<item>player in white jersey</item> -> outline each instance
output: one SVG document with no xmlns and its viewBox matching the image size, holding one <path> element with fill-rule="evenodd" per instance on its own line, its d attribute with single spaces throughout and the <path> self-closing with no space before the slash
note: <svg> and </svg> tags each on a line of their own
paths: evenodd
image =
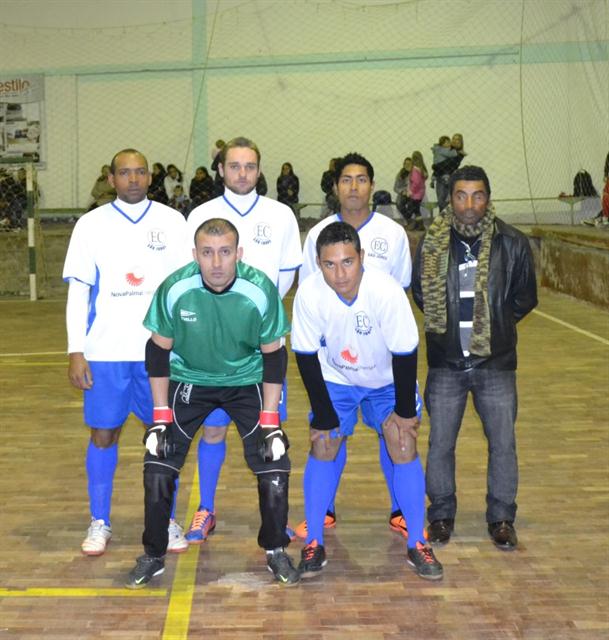
<svg viewBox="0 0 609 640">
<path fill-rule="evenodd" d="M 390 274 L 407 290 L 410 285 L 412 264 L 408 239 L 404 228 L 393 220 L 383 214 L 370 210 L 369 202 L 374 186 L 374 171 L 372 165 L 364 157 L 351 152 L 337 162 L 335 174 L 335 188 L 340 205 L 340 211 L 323 219 L 309 230 L 303 245 L 303 263 L 299 273 L 299 282 L 303 282 L 307 276 L 319 270 L 316 259 L 316 241 L 321 230 L 333 222 L 344 221 L 355 227 L 358 232 L 362 246 L 366 253 L 366 264 L 374 266 Z"/>
<path fill-rule="evenodd" d="M 303 577 L 312 577 L 326 564 L 323 536 L 325 515 L 336 488 L 334 460 L 354 430 L 360 408 L 363 421 L 384 438 L 392 464 L 392 482 L 398 504 L 408 522 L 407 561 L 423 579 L 440 580 L 444 571 L 424 539 L 425 482 L 423 469 L 416 450 L 416 440 L 419 424 L 416 408 L 416 379 L 418 331 L 406 294 L 394 278 L 371 267 L 362 268 L 364 255 L 357 232 L 346 222 L 335 222 L 324 228 L 317 240 L 317 254 L 321 272 L 308 277 L 297 290 L 294 304 L 291 342 L 302 379 L 311 403 L 310 428 L 311 448 L 304 474 L 304 504 L 308 531 L 299 568 Z"/>
<path fill-rule="evenodd" d="M 284 204 L 260 195 L 255 191 L 260 171 L 260 152 L 255 142 L 243 137 L 237 137 L 227 143 L 221 151 L 219 171 L 224 181 L 224 194 L 195 208 L 189 215 L 187 224 L 190 247 L 194 247 L 194 233 L 201 224 L 211 218 L 223 218 L 234 224 L 239 233 L 244 262 L 263 271 L 277 287 L 282 299 L 291 287 L 297 270 L 303 262 L 298 224 L 292 210 Z M 219 476 L 226 452 L 226 430 L 230 420 L 227 414 L 220 408 L 206 417 L 198 448 L 200 503 L 185 538 L 192 544 L 203 543 L 215 527 L 215 494 Z M 286 387 L 284 383 L 283 395 L 280 410 L 281 419 L 285 420 Z"/>
<path fill-rule="evenodd" d="M 118 443 L 122 426 L 131 411 L 146 424 L 152 424 L 153 402 L 144 365 L 146 343 L 150 335 L 142 323 L 156 287 L 172 272 L 189 261 L 185 239 L 186 224 L 182 215 L 169 207 L 146 199 L 150 176 L 146 158 L 136 149 L 125 149 L 114 155 L 108 180 L 117 192 L 117 199 L 80 217 L 72 233 L 64 265 L 63 277 L 69 284 L 66 315 L 68 339 L 69 366 L 68 375 L 73 386 L 84 391 L 84 422 L 90 429 L 90 440 L 86 455 L 91 522 L 81 549 L 85 555 L 102 555 L 111 536 L 110 514 L 113 480 L 118 458 Z M 173 515 L 169 529 L 170 551 L 185 551 L 188 545 Z"/>
<path fill-rule="evenodd" d="M 391 275 L 406 289 L 410 287 L 411 273 L 411 258 L 408 238 L 403 227 L 384 215 L 370 210 L 370 198 L 374 188 L 374 168 L 366 158 L 356 153 L 350 153 L 336 161 L 335 167 L 334 188 L 340 204 L 340 212 L 322 220 L 310 230 L 304 242 L 303 255 L 303 264 L 299 273 L 299 283 L 303 283 L 309 275 L 320 270 L 317 263 L 316 242 L 321 231 L 330 224 L 337 221 L 343 221 L 352 225 L 357 231 L 366 256 L 366 265 L 371 265 Z M 407 537 L 407 527 L 396 500 L 392 487 L 393 464 L 387 453 L 385 443 L 381 436 L 379 440 L 379 454 L 381 466 L 391 498 L 391 510 L 389 520 L 389 528 Z M 337 488 L 346 462 L 346 448 L 342 447 L 335 461 Z M 335 504 L 333 499 L 329 505 L 325 523 L 325 527 L 332 528 L 336 525 Z M 295 527 L 295 534 L 304 539 L 307 534 L 307 525 L 305 520 Z"/>
</svg>

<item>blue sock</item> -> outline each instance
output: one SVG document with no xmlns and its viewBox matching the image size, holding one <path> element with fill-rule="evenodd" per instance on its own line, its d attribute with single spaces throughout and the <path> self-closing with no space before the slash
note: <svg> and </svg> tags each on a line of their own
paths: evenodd
<svg viewBox="0 0 609 640">
<path fill-rule="evenodd" d="M 200 504 L 199 509 L 206 509 L 211 512 L 215 512 L 215 495 L 219 477 L 226 453 L 226 441 L 214 444 L 207 443 L 201 436 L 198 448 L 198 466 L 199 476 Z"/>
<path fill-rule="evenodd" d="M 336 457 L 334 461 L 335 475 L 335 487 L 332 499 L 326 511 L 336 512 L 335 505 L 336 494 L 347 460 L 347 455 L 346 438 L 342 443 L 339 449 Z"/>
<path fill-rule="evenodd" d="M 385 440 L 383 437 L 379 437 L 379 459 L 381 468 L 385 478 L 391 501 L 391 513 L 399 510 L 399 506 L 396 497 L 393 485 L 394 466 L 387 449 Z"/>
<path fill-rule="evenodd" d="M 98 448 L 90 440 L 86 454 L 86 468 L 88 479 L 88 489 L 91 515 L 95 520 L 102 519 L 109 527 L 110 523 L 110 513 L 113 484 L 113 480 L 118 461 L 118 445 L 115 444 L 108 448 Z"/>
<path fill-rule="evenodd" d="M 335 482 L 336 478 L 335 474 L 334 461 L 319 461 L 309 454 L 305 468 L 303 481 L 305 516 L 307 523 L 307 545 L 314 540 L 323 545 L 323 524 L 325 515 L 335 490 L 336 486 Z"/>
<path fill-rule="evenodd" d="M 176 510 L 177 501 L 177 497 L 179 486 L 179 477 L 176 477 L 175 482 L 175 488 L 173 496 L 173 500 L 171 510 L 170 519 L 175 520 Z"/>
<path fill-rule="evenodd" d="M 394 465 L 393 485 L 398 504 L 406 521 L 409 533 L 407 547 L 415 548 L 417 542 L 425 543 L 424 536 L 425 490 L 425 479 L 422 465 L 418 455 L 412 462 Z"/>
</svg>

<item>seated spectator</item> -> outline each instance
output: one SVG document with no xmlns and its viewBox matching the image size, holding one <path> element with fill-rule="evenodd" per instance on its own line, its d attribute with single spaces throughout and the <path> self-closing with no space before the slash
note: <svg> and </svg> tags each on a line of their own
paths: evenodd
<svg viewBox="0 0 609 640">
<path fill-rule="evenodd" d="M 338 200 L 334 191 L 334 175 L 337 158 L 332 158 L 329 162 L 329 167 L 322 175 L 320 186 L 325 196 L 326 209 L 322 214 L 322 218 L 337 212 L 340 208 Z"/>
<path fill-rule="evenodd" d="M 89 211 L 113 201 L 116 197 L 116 192 L 113 186 L 110 185 L 108 181 L 108 175 L 110 172 L 110 166 L 106 164 L 101 167 L 101 171 L 99 177 L 97 178 L 91 191 L 91 196 L 93 197 L 93 201 L 89 207 Z"/>
<path fill-rule="evenodd" d="M 169 206 L 174 209 L 180 212 L 187 218 L 190 211 L 192 207 L 190 201 L 184 192 L 183 186 L 180 184 L 176 184 L 172 197 L 169 201 Z"/>
<path fill-rule="evenodd" d="M 282 165 L 280 174 L 277 180 L 276 186 L 277 190 L 277 200 L 289 206 L 294 210 L 295 209 L 294 205 L 298 203 L 299 189 L 299 179 L 294 173 L 291 163 L 287 162 Z"/>
<path fill-rule="evenodd" d="M 214 183 L 213 179 L 209 174 L 206 167 L 201 166 L 196 169 L 195 175 L 191 181 L 189 189 L 189 193 L 191 202 L 191 209 L 210 200 L 214 197 Z"/>
<path fill-rule="evenodd" d="M 222 156 L 222 151 L 226 144 L 224 140 L 218 139 L 215 144 L 214 149 L 212 149 L 212 160 L 211 169 L 214 173 L 214 188 L 213 197 L 217 197 L 223 195 L 224 191 L 224 181 L 219 172 L 218 165 L 220 164 Z"/>
<path fill-rule="evenodd" d="M 179 185 L 182 186 L 183 179 L 182 172 L 173 164 L 169 164 L 167 167 L 167 174 L 164 180 L 164 186 L 168 199 L 172 197 L 174 193 L 175 186 Z"/>
<path fill-rule="evenodd" d="M 157 162 L 152 165 L 151 178 L 151 183 L 148 190 L 148 198 L 166 205 L 168 202 L 168 197 L 165 190 L 164 181 L 167 174 L 164 166 L 160 163 Z"/>
<path fill-rule="evenodd" d="M 412 167 L 412 157 L 406 157 L 403 162 L 403 166 L 402 167 L 396 176 L 394 184 L 394 190 L 396 193 L 396 206 L 399 212 L 405 217 L 407 199 L 408 181 L 408 177 Z"/>
</svg>

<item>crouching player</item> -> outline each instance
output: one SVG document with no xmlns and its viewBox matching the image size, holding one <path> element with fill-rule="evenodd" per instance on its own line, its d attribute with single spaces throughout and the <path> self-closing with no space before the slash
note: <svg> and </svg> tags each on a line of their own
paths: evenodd
<svg viewBox="0 0 609 640">
<path fill-rule="evenodd" d="M 266 552 L 267 565 L 277 581 L 288 586 L 299 582 L 300 574 L 283 548 L 290 543 L 287 535 L 289 458 L 287 454 L 288 440 L 279 423 L 278 406 L 288 355 L 279 340 L 289 331 L 289 324 L 277 289 L 261 271 L 242 263 L 237 229 L 227 220 L 216 218 L 203 223 L 195 233 L 194 262 L 177 271 L 164 281 L 156 292 L 144 323 L 153 333 L 146 352 L 146 361 L 155 407 L 155 424 L 146 432 L 145 443 L 147 451 L 144 461 L 145 517 L 143 543 L 145 552 L 129 575 L 126 587 L 140 588 L 164 571 L 164 559 L 167 543 L 167 528 L 175 480 L 183 465 L 192 440 L 204 419 L 215 408 L 223 408 L 235 423 L 243 443 L 245 460 L 257 478 L 261 521 L 257 542 Z"/>
<path fill-rule="evenodd" d="M 317 260 L 321 271 L 309 277 L 300 285 L 295 298 L 291 339 L 300 373 L 311 403 L 310 439 L 312 444 L 304 475 L 304 495 L 307 536 L 299 567 L 302 577 L 312 577 L 324 567 L 327 561 L 323 543 L 324 517 L 336 490 L 336 478 L 333 462 L 344 440 L 352 434 L 361 407 L 364 422 L 383 436 L 393 465 L 392 484 L 399 507 L 408 523 L 407 560 L 420 577 L 434 581 L 443 577 L 443 569 L 424 539 L 425 478 L 416 447 L 419 420 L 416 414 L 416 377 L 418 334 L 412 311 L 404 291 L 393 277 L 372 267 L 363 268 L 363 255 L 358 234 L 352 226 L 343 222 L 335 222 L 322 229 L 316 243 Z"/>
</svg>

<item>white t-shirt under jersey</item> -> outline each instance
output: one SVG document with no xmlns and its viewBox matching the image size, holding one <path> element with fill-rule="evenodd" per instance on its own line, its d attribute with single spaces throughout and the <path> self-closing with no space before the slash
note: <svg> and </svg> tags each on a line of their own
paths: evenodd
<svg viewBox="0 0 609 640">
<path fill-rule="evenodd" d="M 296 271 L 302 263 L 302 254 L 298 224 L 292 210 L 287 206 L 272 199 L 257 194 L 255 190 L 245 195 L 238 195 L 225 188 L 225 194 L 195 208 L 188 216 L 187 229 L 190 246 L 194 246 L 194 233 L 201 224 L 211 218 L 223 218 L 229 220 L 237 228 L 240 237 L 239 243 L 243 248 L 242 261 L 263 271 L 275 285 L 279 285 L 279 275 L 281 271 Z"/>
<path fill-rule="evenodd" d="M 365 222 L 357 229 L 360 239 L 362 248 L 365 252 L 364 259 L 364 264 L 374 266 L 379 269 L 390 274 L 406 289 L 410 287 L 412 266 L 409 243 L 404 228 L 386 216 L 377 212 L 372 212 Z M 311 228 L 305 240 L 303 250 L 303 262 L 299 275 L 299 283 L 302 283 L 307 276 L 319 270 L 316 261 L 316 242 L 321 230 L 333 222 L 342 221 L 341 214 L 334 214 L 321 221 Z"/>
<path fill-rule="evenodd" d="M 186 250 L 185 232 L 186 224 L 182 214 L 162 204 L 147 200 L 131 205 L 117 199 L 82 216 L 76 224 L 72 233 L 64 265 L 63 278 L 67 281 L 75 279 L 90 286 L 89 311 L 84 349 L 85 359 L 95 361 L 144 361 L 145 344 L 151 334 L 142 323 L 153 295 L 160 283 L 172 272 L 193 258 Z"/>
<path fill-rule="evenodd" d="M 393 383 L 392 354 L 403 355 L 412 353 L 418 347 L 418 331 L 407 296 L 400 284 L 391 276 L 371 266 L 365 266 L 358 294 L 352 302 L 348 303 L 338 295 L 326 284 L 320 271 L 305 279 L 299 287 L 295 297 L 292 322 L 291 343 L 293 351 L 308 354 L 318 353 L 324 380 L 340 384 L 377 388 Z"/>
</svg>

